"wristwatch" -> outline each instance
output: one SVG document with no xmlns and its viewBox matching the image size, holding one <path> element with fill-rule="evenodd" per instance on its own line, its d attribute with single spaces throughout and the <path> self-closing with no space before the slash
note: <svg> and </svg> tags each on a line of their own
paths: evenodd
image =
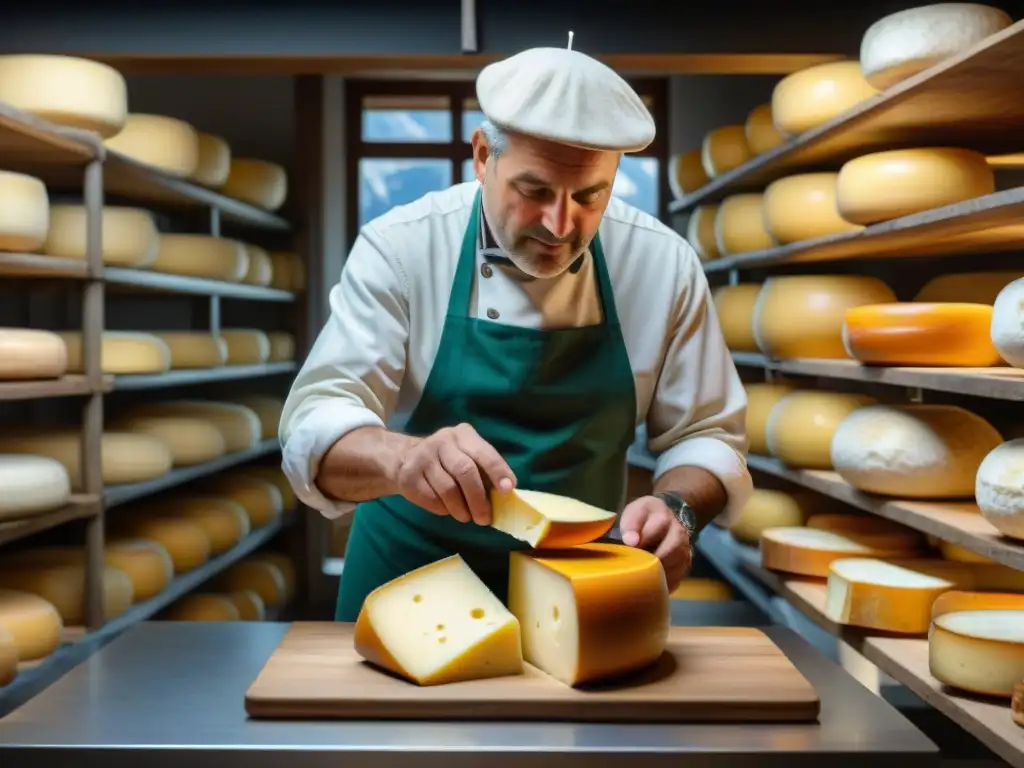
<svg viewBox="0 0 1024 768">
<path fill-rule="evenodd" d="M 686 530 L 692 540 L 697 530 L 697 518 L 695 510 L 678 494 L 673 492 L 660 492 L 653 495 L 666 505 L 672 512 L 675 517 Z"/>
</svg>

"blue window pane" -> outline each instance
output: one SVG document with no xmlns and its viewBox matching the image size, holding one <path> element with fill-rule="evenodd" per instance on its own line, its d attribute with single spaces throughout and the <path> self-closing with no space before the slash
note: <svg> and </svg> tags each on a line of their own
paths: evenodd
<svg viewBox="0 0 1024 768">
<path fill-rule="evenodd" d="M 359 227 L 385 213 L 394 206 L 409 203 L 429 192 L 443 189 L 452 185 L 452 164 L 449 160 L 427 159 L 400 159 L 364 158 L 359 161 Z"/>
<path fill-rule="evenodd" d="M 448 142 L 452 141 L 451 128 L 452 117 L 448 110 L 432 110 L 420 109 L 410 110 L 364 109 L 362 113 L 362 137 L 365 142 Z"/>
<path fill-rule="evenodd" d="M 465 182 L 477 179 L 476 178 L 474 167 L 474 161 L 471 159 L 463 161 L 462 167 L 462 181 Z"/>
<path fill-rule="evenodd" d="M 465 110 L 462 114 L 462 140 L 466 142 L 470 141 L 475 130 L 484 120 L 484 116 L 482 112 L 478 110 Z"/>
<path fill-rule="evenodd" d="M 624 200 L 634 206 L 656 217 L 659 215 L 659 190 L 658 177 L 659 163 L 657 158 L 623 155 L 613 187 L 612 194 Z"/>
</svg>

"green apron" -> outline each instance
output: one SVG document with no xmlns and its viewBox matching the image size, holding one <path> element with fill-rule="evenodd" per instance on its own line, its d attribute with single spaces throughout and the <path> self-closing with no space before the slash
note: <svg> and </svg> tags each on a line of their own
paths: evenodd
<svg viewBox="0 0 1024 768">
<path fill-rule="evenodd" d="M 618 510 L 625 500 L 626 450 L 634 440 L 636 415 L 634 379 L 620 327 L 608 272 L 598 236 L 590 244 L 603 308 L 603 322 L 594 326 L 554 330 L 514 327 L 469 316 L 480 226 L 480 196 L 478 192 L 464 237 L 437 354 L 420 400 L 403 432 L 421 437 L 460 423 L 468 423 L 501 454 L 516 475 L 517 487 L 567 495 L 605 509 Z M 337 621 L 355 622 L 366 596 L 378 586 L 424 565 L 458 553 L 503 602 L 507 599 L 508 552 L 528 545 L 492 528 L 429 513 L 400 496 L 391 496 L 358 505 L 351 525 L 335 615 Z"/>
</svg>

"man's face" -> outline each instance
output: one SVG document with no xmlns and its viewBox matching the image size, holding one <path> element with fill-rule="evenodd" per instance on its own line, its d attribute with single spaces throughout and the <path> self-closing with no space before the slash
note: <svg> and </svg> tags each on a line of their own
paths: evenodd
<svg viewBox="0 0 1024 768">
<path fill-rule="evenodd" d="M 478 129 L 472 138 L 476 176 L 483 182 L 483 200 L 488 223 L 497 242 L 520 270 L 536 278 L 554 277 L 566 270 L 586 249 L 597 232 L 601 218 L 608 204 L 619 160 L 619 153 L 577 149 L 516 134 L 510 135 L 507 147 L 498 159 L 491 157 L 484 134 Z"/>
</svg>

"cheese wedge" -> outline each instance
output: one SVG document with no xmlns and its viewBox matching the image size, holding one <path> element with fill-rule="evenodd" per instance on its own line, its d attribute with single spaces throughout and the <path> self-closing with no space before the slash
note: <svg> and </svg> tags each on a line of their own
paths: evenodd
<svg viewBox="0 0 1024 768">
<path fill-rule="evenodd" d="M 373 664 L 423 686 L 522 674 L 523 664 L 519 622 L 459 556 L 455 555 L 414 570 L 375 589 L 366 598 L 356 622 L 354 643 L 356 652 Z"/>
<path fill-rule="evenodd" d="M 818 578 L 827 578 L 833 561 L 845 558 L 912 558 L 917 552 L 902 535 L 868 534 L 848 531 L 841 533 L 828 530 L 805 527 L 779 527 L 765 530 L 762 534 L 760 545 L 762 566 L 770 570 Z"/>
<path fill-rule="evenodd" d="M 663 567 L 655 555 L 640 549 L 617 544 L 593 543 L 557 552 L 511 552 L 508 603 L 522 629 L 522 647 L 525 660 L 566 685 L 575 686 L 633 672 L 656 662 L 665 650 L 670 624 L 670 599 Z"/>
<path fill-rule="evenodd" d="M 615 523 L 616 514 L 568 497 L 532 490 L 517 489 L 507 494 L 492 490 L 490 495 L 492 508 L 492 527 L 529 544 L 535 548 L 563 548 L 589 543 L 605 535 Z"/>
</svg>

